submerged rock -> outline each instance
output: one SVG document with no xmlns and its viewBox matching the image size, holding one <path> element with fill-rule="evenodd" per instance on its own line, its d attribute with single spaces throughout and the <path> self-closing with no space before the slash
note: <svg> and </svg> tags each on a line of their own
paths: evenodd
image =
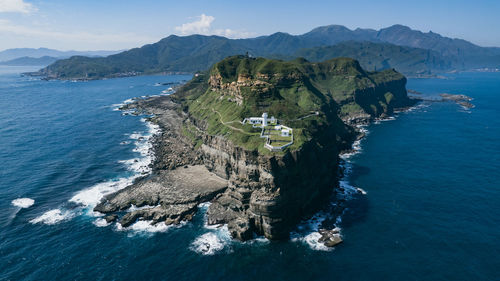
<svg viewBox="0 0 500 281">
<path fill-rule="evenodd" d="M 320 229 L 319 232 L 322 236 L 320 237 L 318 241 L 322 243 L 326 246 L 329 247 L 333 247 L 343 242 L 342 237 L 341 239 L 340 230 L 336 228 L 331 230 L 324 229 Z"/>
</svg>

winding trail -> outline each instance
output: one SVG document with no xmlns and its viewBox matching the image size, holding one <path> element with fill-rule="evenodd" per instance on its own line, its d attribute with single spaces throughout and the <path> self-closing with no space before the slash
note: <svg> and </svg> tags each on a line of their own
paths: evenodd
<svg viewBox="0 0 500 281">
<path fill-rule="evenodd" d="M 243 130 L 239 128 L 236 128 L 228 124 L 233 123 L 238 121 L 234 121 L 224 122 L 223 123 L 222 116 L 218 111 L 213 108 L 211 108 L 211 110 L 219 115 L 219 117 L 221 124 L 232 129 L 240 132 L 247 135 L 256 135 L 251 133 L 246 132 Z"/>
</svg>

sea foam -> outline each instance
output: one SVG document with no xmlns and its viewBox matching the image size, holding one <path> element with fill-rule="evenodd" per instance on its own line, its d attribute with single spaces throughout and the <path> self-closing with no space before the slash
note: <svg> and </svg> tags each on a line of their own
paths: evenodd
<svg viewBox="0 0 500 281">
<path fill-rule="evenodd" d="M 153 225 L 151 221 L 137 221 L 137 222 L 131 225 L 131 226 L 127 228 L 123 228 L 121 229 L 126 229 L 138 232 L 147 232 L 151 233 L 160 232 L 165 232 L 173 226 L 168 226 L 163 222 L 161 222 Z"/>
<path fill-rule="evenodd" d="M 20 198 L 16 199 L 11 202 L 12 204 L 13 205 L 20 208 L 27 208 L 31 207 L 34 203 L 35 202 L 33 199 L 29 198 Z"/>
<path fill-rule="evenodd" d="M 190 244 L 190 249 L 195 252 L 204 255 L 213 255 L 225 249 L 231 243 L 232 239 L 226 225 L 225 225 L 213 231 L 208 232 L 203 234 L 199 236 Z"/>
<path fill-rule="evenodd" d="M 58 223 L 62 221 L 71 219 L 74 215 L 75 214 L 71 212 L 66 210 L 57 209 L 53 209 L 53 210 L 48 211 L 43 214 L 42 215 L 31 220 L 30 219 L 30 223 L 34 224 L 41 223 L 49 225 L 53 225 Z"/>
<path fill-rule="evenodd" d="M 133 172 L 131 176 L 117 178 L 98 183 L 90 187 L 77 192 L 69 201 L 78 205 L 88 211 L 82 213 L 92 216 L 100 215 L 91 211 L 101 200 L 104 196 L 118 191 L 132 184 L 134 180 L 151 172 L 151 164 L 154 160 L 154 156 L 151 150 L 152 146 L 151 141 L 152 137 L 160 132 L 159 126 L 149 122 L 143 117 L 140 122 L 145 122 L 148 130 L 144 133 L 135 132 L 128 137 L 134 141 L 135 147 L 133 151 L 138 153 L 139 157 L 132 159 L 120 161 L 122 164 L 126 165 L 129 170 Z M 29 222 L 33 223 L 37 223 L 54 224 L 64 220 L 70 219 L 76 215 L 82 208 L 78 208 L 74 210 L 55 209 L 47 212 Z M 94 224 L 100 227 L 110 225 L 101 219 L 97 219 Z M 148 229 L 155 232 L 161 231 L 164 227 L 160 225 L 157 225 L 152 228 Z M 24 201 L 13 201 L 12 204 L 28 203 L 25 199 Z M 127 99 L 123 104 L 132 103 L 134 99 Z M 141 223 L 134 228 L 141 229 Z"/>
<path fill-rule="evenodd" d="M 291 241 L 306 243 L 311 249 L 321 251 L 331 251 L 333 248 L 328 247 L 319 241 L 322 236 L 319 231 L 325 221 L 334 219 L 335 221 L 333 230 L 337 230 L 340 236 L 341 231 L 340 224 L 342 221 L 342 216 L 346 209 L 343 209 L 339 215 L 338 211 L 341 207 L 337 205 L 337 201 L 341 199 L 346 200 L 350 200 L 356 195 L 360 194 L 365 195 L 366 191 L 350 184 L 349 177 L 352 171 L 351 157 L 362 152 L 362 145 L 361 147 L 362 138 L 353 142 L 351 151 L 341 154 L 339 164 L 343 172 L 343 174 L 339 181 L 339 186 L 340 188 L 336 193 L 334 201 L 330 203 L 330 210 L 323 210 L 317 213 L 310 218 L 299 223 L 295 231 L 290 233 Z M 364 125 L 360 125 L 356 128 L 366 136 L 369 132 Z M 335 212 L 332 210 L 338 210 Z"/>
<path fill-rule="evenodd" d="M 140 220 L 127 227 L 123 227 L 120 223 L 116 223 L 116 231 L 129 231 L 129 235 L 132 236 L 139 235 L 143 235 L 150 236 L 150 234 L 167 232 L 169 230 L 173 228 L 179 228 L 185 225 L 187 222 L 182 221 L 181 223 L 174 225 L 166 225 L 165 222 L 160 222 L 155 224 L 150 220 Z"/>
<path fill-rule="evenodd" d="M 122 160 L 118 162 L 126 165 L 128 169 L 135 173 L 129 177 L 123 177 L 99 183 L 93 186 L 83 190 L 74 195 L 69 201 L 83 206 L 84 207 L 93 207 L 99 203 L 104 196 L 118 191 L 132 184 L 134 180 L 141 176 L 151 172 L 150 164 L 155 160 L 154 155 L 151 151 L 152 145 L 150 139 L 161 131 L 158 125 L 149 123 L 146 119 L 142 118 L 141 121 L 146 123 L 148 129 L 146 133 L 142 134 L 137 132 L 130 135 L 129 137 L 134 140 L 135 147 L 133 151 L 139 153 L 140 157 L 127 160 Z"/>
<path fill-rule="evenodd" d="M 297 230 L 291 233 L 290 236 L 292 242 L 302 242 L 307 244 L 311 249 L 315 250 L 328 251 L 332 250 L 332 248 L 329 248 L 319 241 L 322 235 L 319 232 L 320 227 L 325 220 L 331 216 L 331 215 L 324 211 L 320 211 L 314 215 L 309 219 L 302 222 L 297 226 Z"/>
<path fill-rule="evenodd" d="M 92 223 L 96 226 L 99 227 L 105 227 L 110 225 L 111 224 L 106 221 L 106 220 L 102 218 L 99 218 L 97 219 Z"/>
<path fill-rule="evenodd" d="M 112 193 L 122 189 L 133 183 L 133 180 L 137 177 L 131 177 L 127 178 L 120 178 L 116 180 L 112 180 L 100 183 L 93 186 L 87 189 L 81 191 L 74 195 L 69 201 L 83 206 L 84 207 L 93 207 L 99 203 L 104 196 Z"/>
<path fill-rule="evenodd" d="M 203 216 L 204 220 L 204 224 L 203 228 L 209 231 L 202 234 L 195 239 L 190 245 L 189 249 L 197 253 L 204 255 L 213 255 L 221 251 L 226 248 L 229 248 L 233 240 L 232 239 L 226 224 L 209 225 L 207 221 L 207 217 L 206 213 L 208 209 L 211 204 L 210 202 L 205 202 L 198 205 L 199 211 Z"/>
<path fill-rule="evenodd" d="M 128 99 L 122 102 L 123 103 L 115 104 L 111 105 L 111 106 L 113 109 L 113 111 L 120 111 L 122 107 L 135 101 L 135 99 L 133 98 L 129 99 Z"/>
</svg>

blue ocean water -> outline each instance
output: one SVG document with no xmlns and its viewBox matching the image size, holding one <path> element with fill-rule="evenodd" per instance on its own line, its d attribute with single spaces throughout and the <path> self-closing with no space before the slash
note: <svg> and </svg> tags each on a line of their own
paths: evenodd
<svg viewBox="0 0 500 281">
<path fill-rule="evenodd" d="M 315 250 L 305 241 L 270 242 L 261 239 L 244 243 L 231 241 L 222 230 L 205 228 L 202 211 L 189 223 L 177 228 L 138 226 L 134 229 L 118 229 L 115 224 L 107 226 L 86 207 L 103 193 L 122 186 L 147 163 L 147 139 L 151 132 L 140 116 L 124 116 L 113 108 L 132 97 L 159 94 L 169 86 L 155 86 L 156 83 L 183 81 L 190 76 L 149 76 L 86 82 L 41 81 L 19 76 L 20 72 L 30 69 L 8 67 L 0 70 L 0 280 L 254 280 L 497 280 L 500 272 L 500 73 L 465 73 L 449 75 L 449 79 L 427 79 L 409 80 L 408 87 L 431 96 L 444 92 L 470 95 L 476 108 L 466 110 L 453 103 L 422 103 L 411 111 L 399 113 L 396 119 L 367 127 L 368 135 L 361 142 L 361 151 L 349 158 L 350 173 L 346 180 L 352 185 L 363 189 L 367 194 L 353 196 L 340 224 L 344 242 L 332 251 Z M 204 256 L 197 249 L 200 244 L 211 243 L 213 252 Z M 14 201 L 20 197 L 35 200 Z"/>
</svg>

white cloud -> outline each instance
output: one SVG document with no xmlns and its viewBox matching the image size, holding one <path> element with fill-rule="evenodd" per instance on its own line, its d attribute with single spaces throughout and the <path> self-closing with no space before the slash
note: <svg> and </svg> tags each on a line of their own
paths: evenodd
<svg viewBox="0 0 500 281">
<path fill-rule="evenodd" d="M 210 32 L 210 27 L 212 23 L 215 19 L 215 17 L 202 14 L 197 21 L 195 21 L 188 23 L 183 24 L 174 28 L 178 31 L 183 35 L 194 34 L 206 34 Z"/>
<path fill-rule="evenodd" d="M 32 4 L 24 2 L 24 0 L 0 0 L 0 13 L 5 13 L 9 12 L 14 13 L 21 13 L 28 14 L 37 10 Z"/>
<path fill-rule="evenodd" d="M 214 30 L 213 34 L 230 38 L 248 38 L 256 35 L 255 33 L 251 32 L 242 31 L 238 30 L 226 29 L 217 29 L 215 30 Z"/>
<path fill-rule="evenodd" d="M 179 32 L 182 35 L 200 34 L 203 35 L 216 35 L 223 36 L 231 38 L 246 38 L 255 35 L 254 33 L 243 31 L 228 29 L 213 29 L 211 24 L 215 21 L 215 17 L 202 14 L 195 21 L 183 24 L 180 26 L 175 27 L 175 30 Z"/>
<path fill-rule="evenodd" d="M 3 35 L 13 35 L 18 37 L 16 38 L 27 38 L 32 41 L 49 40 L 53 40 L 67 43 L 80 44 L 80 43 L 90 47 L 95 46 L 97 47 L 108 44 L 128 44 L 135 46 L 138 44 L 143 44 L 152 42 L 156 40 L 156 38 L 152 38 L 129 33 L 99 34 L 87 32 L 77 31 L 69 33 L 41 28 L 15 24 L 5 19 L 0 19 L 0 37 Z"/>
</svg>

